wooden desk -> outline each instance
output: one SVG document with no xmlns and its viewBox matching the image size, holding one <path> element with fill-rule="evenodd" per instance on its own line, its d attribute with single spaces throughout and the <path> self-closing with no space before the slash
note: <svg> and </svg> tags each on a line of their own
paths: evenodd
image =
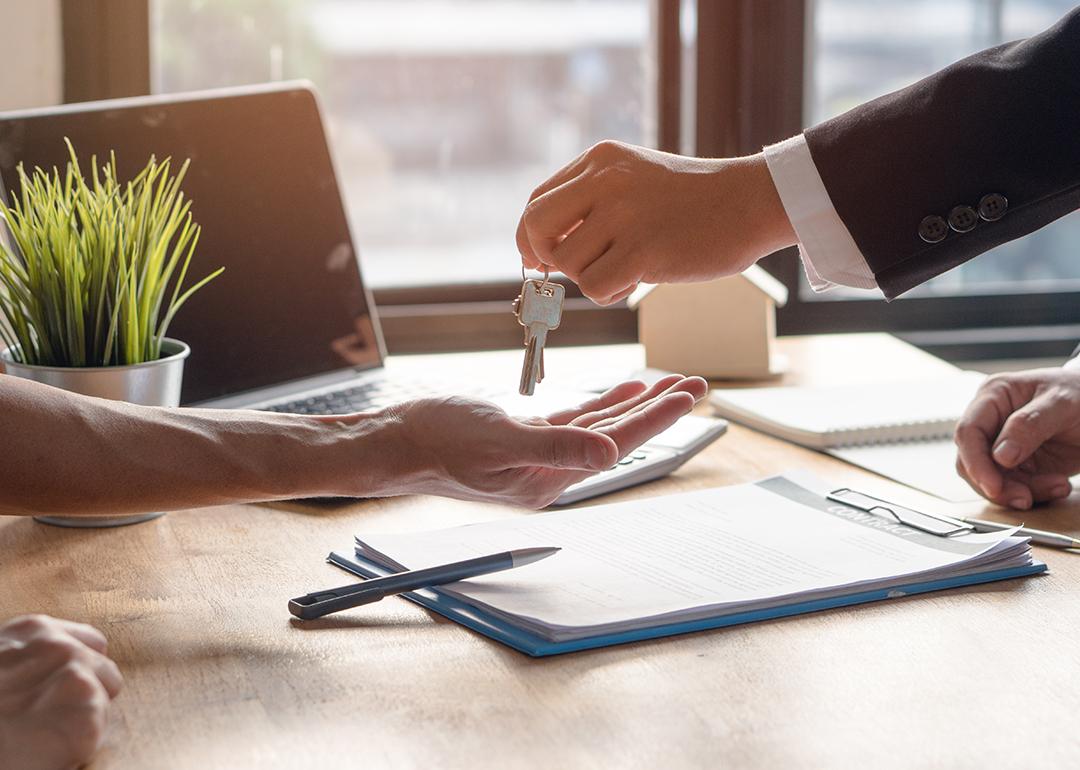
<svg viewBox="0 0 1080 770">
<path fill-rule="evenodd" d="M 347 547 L 354 532 L 434 528 L 485 519 L 523 515 L 521 511 L 426 498 L 366 501 L 338 511 L 242 506 L 178 512 L 150 523 L 109 531 L 75 531 L 47 527 L 26 519 L 0 518 L 0 617 L 36 610 L 92 623 L 104 629 L 127 682 L 115 705 L 110 737 L 93 768 L 363 768 L 685 767 L 766 768 L 1075 767 L 1080 756 L 1080 593 L 1080 556 L 1040 549 L 1050 575 L 534 661 L 396 598 L 304 626 L 289 621 L 286 598 L 348 579 L 321 561 L 329 549 Z M 837 482 L 893 486 L 829 458 L 733 426 L 727 436 L 670 478 L 611 499 L 738 483 L 801 465 Z M 883 335 L 783 340 L 793 364 L 792 381 L 815 382 L 931 373 L 944 364 Z M 1027 517 L 1051 529 L 1078 534 L 1077 503 L 1069 502 Z"/>
</svg>

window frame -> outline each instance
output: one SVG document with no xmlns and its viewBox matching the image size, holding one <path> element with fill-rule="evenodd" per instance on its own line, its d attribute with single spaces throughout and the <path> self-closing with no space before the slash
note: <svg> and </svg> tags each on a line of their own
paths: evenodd
<svg viewBox="0 0 1080 770">
<path fill-rule="evenodd" d="M 150 93 L 150 28 L 148 0 L 61 0 L 61 13 L 63 96 L 65 103 L 141 95 Z"/>
</svg>

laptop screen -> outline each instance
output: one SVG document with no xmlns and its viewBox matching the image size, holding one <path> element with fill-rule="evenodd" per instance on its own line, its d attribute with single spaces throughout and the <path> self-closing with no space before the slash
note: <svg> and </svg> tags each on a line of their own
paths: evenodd
<svg viewBox="0 0 1080 770">
<path fill-rule="evenodd" d="M 114 149 L 121 181 L 132 178 L 152 155 L 173 158 L 177 170 L 185 158 L 192 161 L 182 188 L 203 231 L 188 274 L 187 286 L 221 265 L 226 271 L 194 295 L 180 311 L 167 332 L 193 348 L 185 367 L 182 403 L 196 403 L 349 367 L 367 368 L 381 363 L 380 341 L 361 277 L 316 101 L 308 89 L 294 85 L 284 88 L 120 100 L 0 115 L 0 179 L 5 193 L 17 189 L 16 166 L 22 161 L 27 169 L 62 167 L 68 158 L 63 138 L 70 137 L 85 174 L 95 153 L 100 163 Z"/>
</svg>

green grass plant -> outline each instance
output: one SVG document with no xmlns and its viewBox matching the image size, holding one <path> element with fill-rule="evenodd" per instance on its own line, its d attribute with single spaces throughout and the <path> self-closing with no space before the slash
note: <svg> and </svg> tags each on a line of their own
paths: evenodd
<svg viewBox="0 0 1080 770">
<path fill-rule="evenodd" d="M 90 179 L 83 176 L 74 146 L 66 141 L 70 158 L 64 171 L 36 169 L 30 174 L 18 166 L 19 193 L 12 193 L 10 206 L 0 201 L 0 218 L 6 225 L 9 243 L 0 231 L 0 339 L 19 363 L 73 367 L 128 365 L 160 359 L 162 341 L 175 314 L 194 293 L 223 271 L 221 267 L 187 288 L 182 288 L 199 240 L 200 226 L 193 221 L 190 202 L 180 190 L 189 162 L 173 175 L 171 159 L 158 161 L 152 156 L 139 174 L 123 184 L 118 178 L 115 152 L 99 168 L 96 156 L 92 157 Z"/>
</svg>

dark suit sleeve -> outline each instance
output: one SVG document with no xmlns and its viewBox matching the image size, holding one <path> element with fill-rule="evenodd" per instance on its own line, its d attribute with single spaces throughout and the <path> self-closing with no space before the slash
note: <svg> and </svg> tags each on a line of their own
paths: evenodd
<svg viewBox="0 0 1080 770">
<path fill-rule="evenodd" d="M 1042 34 L 975 54 L 907 88 L 885 96 L 807 130 L 804 137 L 834 206 L 866 259 L 883 293 L 890 299 L 1002 243 L 1025 235 L 1080 207 L 1080 7 Z"/>
</svg>

